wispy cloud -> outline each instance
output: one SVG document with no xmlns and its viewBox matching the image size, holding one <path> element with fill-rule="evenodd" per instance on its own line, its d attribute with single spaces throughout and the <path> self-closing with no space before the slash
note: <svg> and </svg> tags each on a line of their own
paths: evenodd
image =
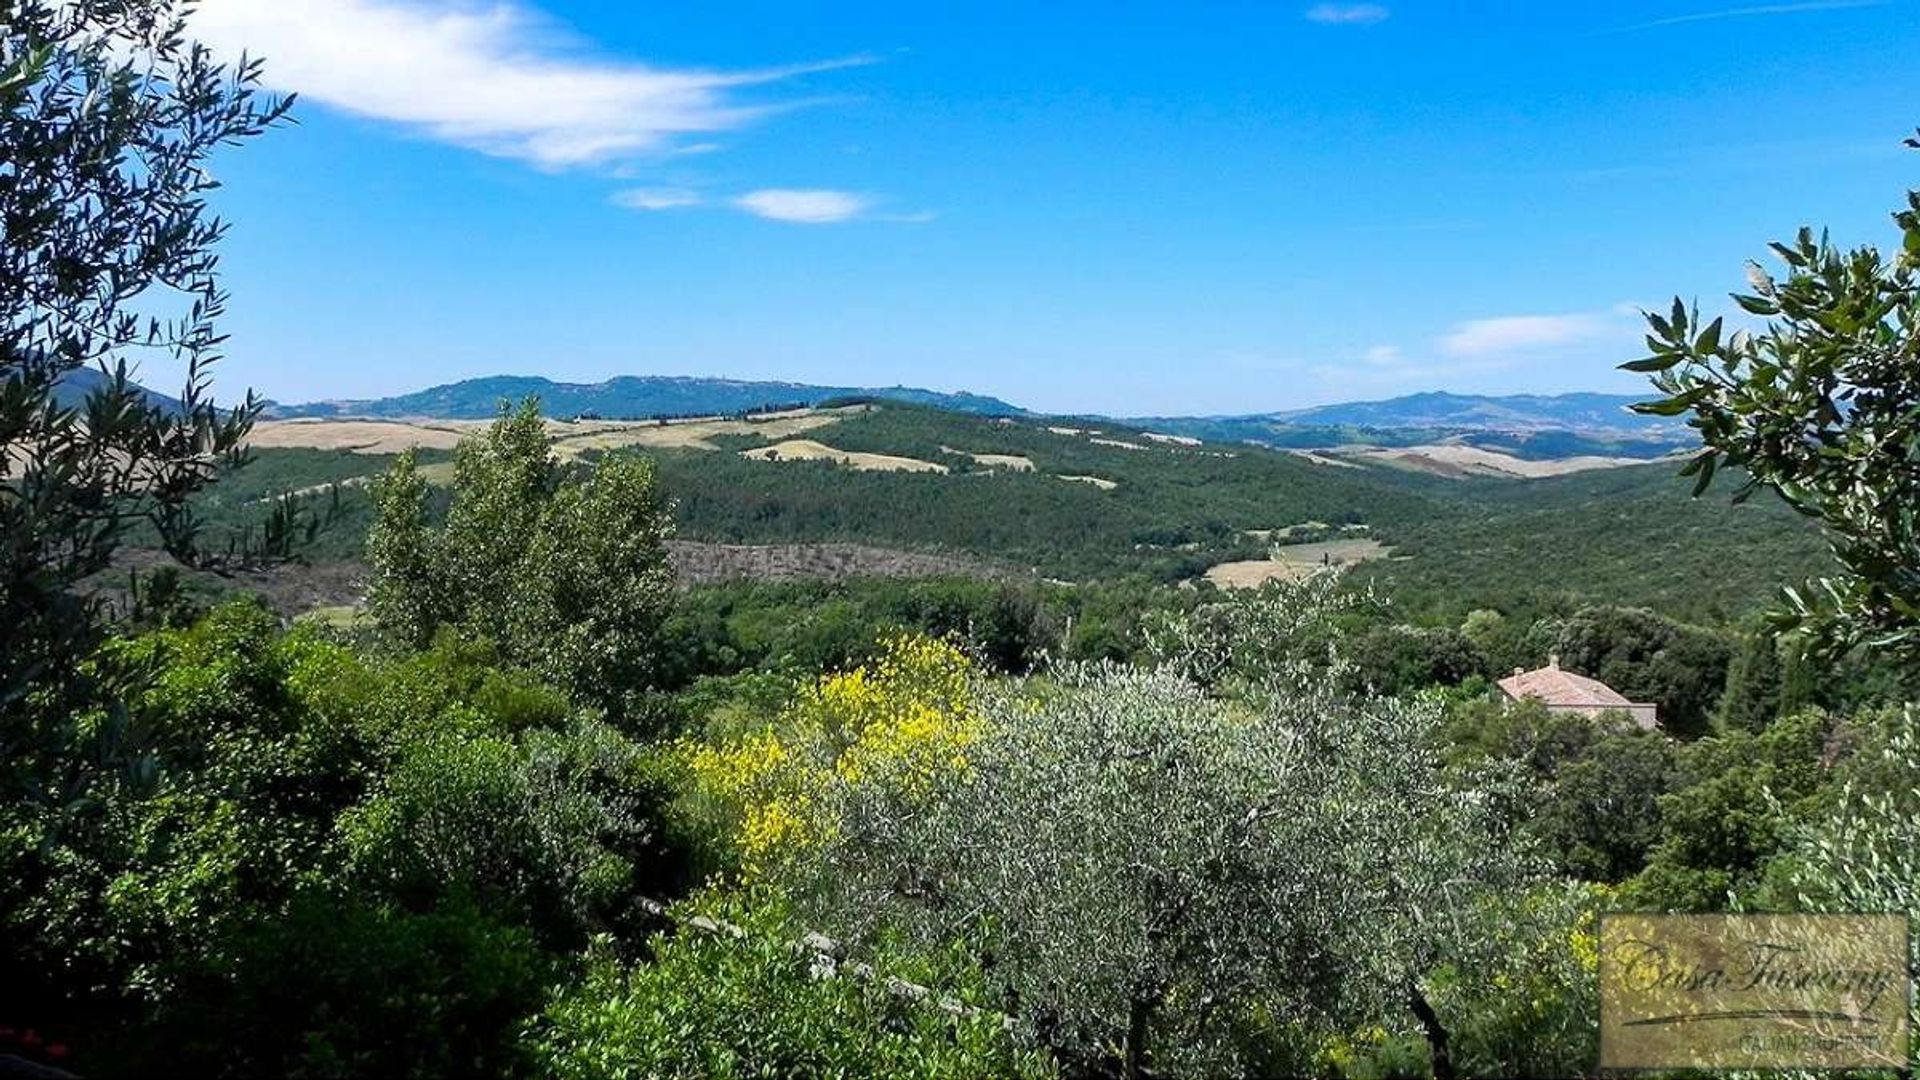
<svg viewBox="0 0 1920 1080">
<path fill-rule="evenodd" d="M 1496 361 L 1483 364 L 1453 360 L 1441 362 L 1410 356 L 1401 346 L 1394 344 L 1376 344 L 1341 362 L 1310 365 L 1306 373 L 1318 383 L 1339 389 L 1339 393 L 1348 394 L 1444 383 L 1480 366 L 1495 366 Z"/>
<path fill-rule="evenodd" d="M 637 211 L 652 212 L 704 207 L 730 209 L 773 221 L 803 224 L 828 224 L 856 220 L 896 223 L 923 223 L 935 220 L 938 215 L 929 211 L 882 211 L 876 201 L 864 195 L 828 189 L 761 189 L 730 196 L 684 187 L 642 187 L 616 191 L 608 200 L 615 205 Z"/>
<path fill-rule="evenodd" d="M 1386 342 L 1350 352 L 1337 361 L 1303 366 L 1307 376 L 1336 395 L 1350 397 L 1356 394 L 1512 384 L 1516 378 L 1538 377 L 1541 372 L 1590 371 L 1602 379 L 1614 375 L 1617 362 L 1634 357 L 1632 344 L 1645 328 L 1639 305 L 1623 303 L 1581 312 L 1487 317 L 1456 322 L 1446 332 L 1406 347 Z"/>
<path fill-rule="evenodd" d="M 1886 0 L 1801 0 L 1796 2 L 1737 7 L 1668 17 L 1622 27 L 1628 31 L 1643 30 L 1713 21 L 1885 6 Z"/>
<path fill-rule="evenodd" d="M 1321 3 L 1307 9 L 1303 15 L 1308 21 L 1328 25 L 1370 25 L 1382 22 L 1390 17 L 1391 11 L 1383 5 L 1371 3 Z"/>
<path fill-rule="evenodd" d="M 1438 350 L 1450 357 L 1473 359 L 1492 358 L 1593 342 L 1618 333 L 1617 316 L 1610 312 L 1506 316 L 1471 320 L 1460 323 L 1437 341 Z"/>
<path fill-rule="evenodd" d="M 763 189 L 742 194 L 733 200 L 733 205 L 746 212 L 766 219 L 790 223 L 817 224 L 844 222 L 862 216 L 872 205 L 866 197 L 847 192 L 823 189 Z"/>
<path fill-rule="evenodd" d="M 1590 339 L 1596 334 L 1598 319 L 1588 314 L 1506 316 L 1469 320 L 1460 324 L 1437 341 L 1441 352 L 1449 356 L 1472 358 L 1495 356 L 1547 347 L 1567 345 Z"/>
<path fill-rule="evenodd" d="M 534 10 L 508 0 L 478 6 L 459 0 L 201 0 L 193 24 L 196 35 L 224 54 L 265 56 L 269 85 L 344 111 L 405 126 L 445 142 L 554 169 L 604 163 L 674 149 L 681 139 L 733 130 L 793 102 L 771 104 L 743 101 L 741 90 L 864 61 L 858 58 L 782 68 L 736 71 L 669 69 L 632 61 L 587 57 Z"/>
<path fill-rule="evenodd" d="M 614 204 L 630 209 L 649 211 L 657 211 L 699 206 L 704 200 L 700 194 L 691 190 L 679 188 L 635 188 L 618 191 L 610 198 Z"/>
</svg>

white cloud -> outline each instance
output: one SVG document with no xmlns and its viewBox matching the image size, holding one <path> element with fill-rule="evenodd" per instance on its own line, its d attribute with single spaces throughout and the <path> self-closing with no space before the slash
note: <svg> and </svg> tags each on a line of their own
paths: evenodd
<svg viewBox="0 0 1920 1080">
<path fill-rule="evenodd" d="M 866 198 L 849 192 L 821 189 L 763 189 L 742 194 L 734 200 L 734 205 L 740 209 L 760 217 L 783 222 L 814 224 L 842 222 L 858 217 L 866 211 L 870 204 Z"/>
<path fill-rule="evenodd" d="M 1330 25 L 1373 25 L 1384 21 L 1392 14 L 1386 6 L 1372 3 L 1320 3 L 1306 10 L 1303 17 L 1312 22 Z"/>
<path fill-rule="evenodd" d="M 1462 358 L 1487 358 L 1587 343 L 1610 336 L 1619 329 L 1606 316 L 1590 313 L 1510 316 L 1473 320 L 1461 323 L 1437 342 L 1445 355 Z"/>
<path fill-rule="evenodd" d="M 656 211 L 698 206 L 704 201 L 698 193 L 687 189 L 669 188 L 635 188 L 616 192 L 610 199 L 614 204 L 631 209 L 647 211 Z"/>
<path fill-rule="evenodd" d="M 1397 366 L 1403 361 L 1403 353 L 1400 347 L 1396 345 L 1384 344 L 1370 347 L 1363 354 L 1362 358 L 1368 364 L 1378 367 Z"/>
<path fill-rule="evenodd" d="M 644 153 L 672 150 L 681 137 L 733 130 L 778 107 L 740 101 L 736 91 L 862 60 L 840 61 L 803 67 L 733 72 L 661 68 L 632 61 L 584 58 L 535 11 L 508 0 L 481 5 L 455 0 L 202 0 L 192 21 L 194 34 L 222 54 L 265 57 L 268 85 L 347 112 L 409 126 L 442 141 L 551 168 L 599 164 Z"/>
</svg>

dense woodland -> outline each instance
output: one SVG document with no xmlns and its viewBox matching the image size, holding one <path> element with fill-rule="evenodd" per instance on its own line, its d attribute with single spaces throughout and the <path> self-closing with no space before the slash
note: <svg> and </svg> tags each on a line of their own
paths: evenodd
<svg viewBox="0 0 1920 1080">
<path fill-rule="evenodd" d="M 1813 576 L 1828 558 L 1818 529 L 1771 496 L 1732 508 L 1724 500 L 1688 498 L 1689 483 L 1667 462 L 1533 480 L 1447 479 L 1396 469 L 1317 465 L 1294 455 L 1243 445 L 1124 450 L 1051 434 L 1040 422 L 1015 425 L 929 409 L 889 404 L 834 424 L 828 436 L 836 448 L 918 458 L 949 465 L 951 474 L 865 472 L 826 462 L 759 462 L 705 449 L 652 451 L 680 539 L 755 544 L 848 541 L 965 557 L 1005 576 L 1067 581 L 1096 588 L 1117 581 L 1188 582 L 1219 562 L 1265 557 L 1271 541 L 1254 533 L 1296 527 L 1286 544 L 1363 534 L 1391 547 L 1393 559 L 1363 567 L 1365 577 L 1411 621 L 1457 621 L 1471 610 L 1590 603 L 1648 606 L 1690 621 L 1729 625 L 1770 601 L 1781 586 Z M 317 563 L 360 559 L 371 518 L 370 482 L 391 464 L 393 456 L 321 450 L 256 450 L 249 465 L 196 500 L 211 536 L 223 536 L 254 520 L 262 503 L 287 490 L 308 491 L 325 525 L 302 550 L 302 559 Z M 1027 457 L 1033 472 L 1000 471 L 942 451 L 942 446 Z M 1731 558 L 1751 559 L 1756 573 L 1736 576 L 1712 572 Z M 1093 475 L 1114 481 L 1113 491 L 1057 479 L 1061 475 Z M 749 449 L 769 441 L 757 437 L 728 440 L 727 449 Z M 1145 442 L 1137 431 L 1108 428 L 1115 441 Z M 422 451 L 421 464 L 447 460 L 444 452 Z"/>
<path fill-rule="evenodd" d="M 1652 319 L 1650 411 L 1691 417 L 1702 439 L 1691 492 L 1663 465 L 1528 483 L 1450 481 L 1320 465 L 1256 449 L 1100 450 L 1015 425 L 894 406 L 842 423 L 836 446 L 933 457 L 943 444 L 1034 458 L 1036 475 L 911 476 L 691 451 L 556 458 L 534 402 L 511 408 L 449 455 L 242 451 L 258 407 L 211 404 L 220 312 L 206 156 L 278 126 L 285 107 L 192 47 L 168 3 L 13 4 L 1 53 L 0 372 L 0 1064 L 97 1076 L 716 1077 L 1579 1076 L 1596 1070 L 1596 917 L 1610 910 L 1912 911 L 1920 869 L 1920 552 L 1895 506 L 1914 506 L 1920 193 L 1897 215 L 1907 254 L 1891 261 L 1802 238 L 1740 304 L 1784 328 L 1731 338 L 1683 307 Z M 665 545 L 675 535 L 761 542 L 849 537 L 989 558 L 1006 572 L 971 578 L 675 585 Z M 1407 557 L 1232 593 L 1188 582 L 1214 561 L 1258 552 L 1246 529 L 1362 525 Z M 1500 700 L 1490 680 L 1550 655 L 1662 710 L 1661 730 Z M 243 582 L 345 557 L 365 565 L 365 609 L 296 618 L 206 581 Z M 58 390 L 70 371 L 155 347 L 179 353 L 194 376 L 177 402 L 151 402 L 116 368 L 76 408 Z M 197 298 L 184 322 L 154 339 L 141 330 L 163 287 Z M 1113 491 L 1051 479 L 1050 472 L 1113 475 Z M 1809 572 L 1827 583 L 1768 600 Z"/>
</svg>

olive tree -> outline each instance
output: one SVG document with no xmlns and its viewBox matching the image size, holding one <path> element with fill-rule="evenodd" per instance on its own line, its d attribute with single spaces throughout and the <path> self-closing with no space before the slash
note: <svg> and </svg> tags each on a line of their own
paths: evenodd
<svg viewBox="0 0 1920 1080">
<path fill-rule="evenodd" d="M 1527 872 L 1492 788 L 1450 774 L 1438 758 L 1437 709 L 1383 700 L 1331 711 L 1270 700 L 1259 709 L 1210 696 L 1177 674 L 1102 666 L 1066 668 L 1047 683 L 991 694 L 984 706 L 984 736 L 965 749 L 960 779 L 931 787 L 881 778 L 830 787 L 838 828 L 819 858 L 804 865 L 801 891 L 819 905 L 818 916 L 858 941 L 902 933 L 929 945 L 966 939 L 1013 1011 L 1053 1047 L 1082 1062 L 1116 1061 L 1127 1077 L 1155 1071 L 1209 1075 L 1255 1070 L 1246 1047 L 1296 1024 L 1327 1029 L 1362 1017 L 1418 1021 L 1432 1043 L 1437 1072 L 1448 1074 L 1446 1029 L 1420 989 L 1423 972 L 1467 948 L 1498 889 Z"/>
<path fill-rule="evenodd" d="M 429 487 L 409 452 L 376 487 L 377 519 L 369 537 L 370 607 L 384 628 L 410 645 L 426 645 L 443 626 L 494 642 L 508 660 L 533 671 L 583 701 L 622 711 L 658 679 L 659 633 L 671 605 L 673 580 L 663 544 L 671 530 L 670 506 L 658 486 L 650 460 L 635 455 L 607 454 L 587 467 L 559 463 L 549 448 L 537 403 L 530 400 L 480 435 L 463 439 L 457 451 L 450 504 L 443 523 L 431 520 Z"/>
<path fill-rule="evenodd" d="M 1338 568 L 1319 571 L 1297 581 L 1273 580 L 1254 590 L 1241 591 L 1183 613 L 1163 613 L 1147 628 L 1148 652 L 1154 664 L 1210 689 L 1253 697 L 1339 697 L 1341 686 L 1352 683 L 1356 670 L 1346 651 L 1345 615 L 1379 609 L 1383 602 L 1369 590 L 1356 591 L 1345 586 L 1345 573 Z"/>
<path fill-rule="evenodd" d="M 242 458 L 241 446 L 257 409 L 252 398 L 224 411 L 211 401 L 209 377 L 222 339 L 217 324 L 225 306 L 213 252 L 226 227 L 207 213 L 208 159 L 219 146 L 255 137 L 282 117 L 288 101 L 257 97 L 258 63 L 223 66 L 188 37 L 183 5 L 167 0 L 0 0 L 0 396 L 0 756 L 20 783 L 33 790 L 71 786 L 52 775 L 73 764 L 70 697 L 82 662 L 98 641 L 102 611 L 83 587 L 136 527 L 151 527 L 177 558 L 204 563 L 189 498 Z M 185 389 L 176 402 L 157 401 L 129 382 L 127 364 L 149 356 L 165 358 L 185 369 Z M 291 516 L 282 514 L 270 529 L 278 541 L 290 535 Z M 75 387 L 92 389 L 76 402 Z"/>
<path fill-rule="evenodd" d="M 1847 768 L 1852 775 L 1834 792 L 1827 814 L 1795 824 L 1785 856 L 1769 868 L 1771 905 L 1791 910 L 1844 914 L 1875 913 L 1904 914 L 1911 924 L 1920 910 L 1920 707 L 1909 705 L 1890 711 L 1868 746 Z M 1908 969 L 1920 972 L 1920 934 L 1908 932 Z M 1909 996 L 1909 1033 L 1920 1031 L 1920 998 Z"/>
<path fill-rule="evenodd" d="M 1920 707 L 1909 705 L 1890 714 L 1885 734 L 1877 736 L 1832 799 L 1826 815 L 1793 826 L 1788 857 L 1773 869 L 1775 893 L 1807 910 L 1839 912 L 1920 912 Z"/>
<path fill-rule="evenodd" d="M 1892 215 L 1902 237 L 1900 252 L 1890 258 L 1868 245 L 1847 252 L 1805 227 L 1792 242 L 1770 245 L 1785 268 L 1784 280 L 1750 263 L 1751 293 L 1732 297 L 1744 312 L 1769 320 L 1762 332 L 1727 331 L 1723 318 L 1704 319 L 1677 298 L 1669 314 L 1648 314 L 1650 356 L 1623 366 L 1648 374 L 1665 397 L 1636 407 L 1647 414 L 1690 417 L 1706 446 L 1683 470 L 1697 477 L 1696 496 L 1707 489 L 1721 466 L 1739 466 L 1747 472 L 1735 501 L 1768 487 L 1826 528 L 1840 574 L 1790 591 L 1781 623 L 1814 631 L 1815 641 L 1831 651 L 1864 643 L 1920 657 L 1920 423 L 1920 278 L 1920 191 L 1909 191 L 1906 207 Z"/>
</svg>

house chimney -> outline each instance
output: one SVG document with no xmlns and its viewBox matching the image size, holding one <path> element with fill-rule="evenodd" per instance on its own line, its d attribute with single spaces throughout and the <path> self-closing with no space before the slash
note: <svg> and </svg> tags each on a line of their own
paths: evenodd
<svg viewBox="0 0 1920 1080">
<path fill-rule="evenodd" d="M 1551 670 L 1558 670 L 1560 666 L 1558 653 L 1551 653 L 1549 659 L 1548 668 Z"/>
<path fill-rule="evenodd" d="M 1513 676 L 1519 676 L 1525 674 L 1525 668 L 1517 665 L 1513 670 Z"/>
</svg>

